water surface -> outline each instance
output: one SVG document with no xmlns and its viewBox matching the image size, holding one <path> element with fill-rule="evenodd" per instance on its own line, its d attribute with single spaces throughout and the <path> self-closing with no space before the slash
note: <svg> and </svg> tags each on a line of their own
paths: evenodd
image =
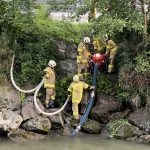
<svg viewBox="0 0 150 150">
<path fill-rule="evenodd" d="M 0 150 L 150 150 L 150 145 L 133 143 L 125 141 L 115 140 L 109 140 L 103 139 L 99 136 L 91 135 L 83 135 L 77 138 L 72 138 L 65 136 L 53 136 L 51 135 L 44 140 L 38 141 L 32 141 L 25 143 L 15 143 L 5 140 L 0 140 Z"/>
</svg>

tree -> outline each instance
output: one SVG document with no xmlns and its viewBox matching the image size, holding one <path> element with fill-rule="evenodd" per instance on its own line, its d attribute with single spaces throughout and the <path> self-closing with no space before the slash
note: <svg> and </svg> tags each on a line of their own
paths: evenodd
<svg viewBox="0 0 150 150">
<path fill-rule="evenodd" d="M 72 9 L 72 14 L 75 14 L 72 16 L 80 17 L 80 15 L 86 14 L 88 11 L 89 15 L 89 20 L 91 24 L 91 28 L 99 31 L 95 31 L 100 35 L 98 36 L 102 36 L 106 33 L 112 35 L 117 32 L 123 32 L 124 28 L 130 31 L 135 30 L 133 31 L 137 31 L 140 33 L 145 33 L 145 23 L 144 15 L 143 11 L 136 8 L 137 6 L 137 1 L 135 0 L 122 0 L 124 1 L 118 0 L 85 0 L 78 1 L 72 0 L 63 1 L 57 0 L 57 1 L 49 0 L 50 7 L 53 8 L 51 11 L 70 8 L 69 7 L 74 4 L 74 5 L 79 7 L 74 7 L 74 9 Z M 143 2 L 145 5 L 145 3 L 149 4 L 150 0 L 140 0 L 139 3 L 143 8 Z M 99 18 L 94 18 L 95 8 L 100 14 Z"/>
</svg>

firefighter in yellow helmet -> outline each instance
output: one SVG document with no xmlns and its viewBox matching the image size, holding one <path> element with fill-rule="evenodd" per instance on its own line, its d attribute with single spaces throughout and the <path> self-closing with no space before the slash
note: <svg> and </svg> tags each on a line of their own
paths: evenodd
<svg viewBox="0 0 150 150">
<path fill-rule="evenodd" d="M 84 37 L 83 41 L 79 43 L 81 44 L 78 45 L 78 54 L 77 58 L 78 70 L 78 74 L 81 78 L 82 77 L 84 73 L 85 76 L 87 73 L 88 66 L 88 62 L 90 58 L 91 54 L 90 55 L 89 48 L 90 38 L 88 37 Z"/>
<path fill-rule="evenodd" d="M 72 107 L 73 115 L 74 119 L 77 119 L 78 121 L 79 117 L 79 113 L 78 106 L 82 99 L 83 94 L 83 90 L 88 88 L 88 86 L 91 90 L 92 88 L 93 90 L 94 86 L 91 86 L 86 83 L 79 80 L 79 76 L 78 75 L 74 75 L 73 80 L 73 81 L 70 85 L 68 89 L 68 90 L 71 94 L 72 98 Z"/>
<path fill-rule="evenodd" d="M 56 66 L 56 62 L 52 60 L 50 60 L 48 64 L 48 68 L 47 66 L 46 69 L 43 70 L 43 71 L 45 75 L 44 88 L 46 88 L 46 97 L 45 104 L 47 108 L 52 107 L 54 107 L 55 93 L 55 76 L 54 67 Z"/>
<path fill-rule="evenodd" d="M 106 45 L 106 54 L 109 58 L 108 73 L 112 73 L 114 70 L 114 65 L 115 57 L 117 53 L 117 45 L 110 39 L 108 35 L 105 35 Z"/>
</svg>

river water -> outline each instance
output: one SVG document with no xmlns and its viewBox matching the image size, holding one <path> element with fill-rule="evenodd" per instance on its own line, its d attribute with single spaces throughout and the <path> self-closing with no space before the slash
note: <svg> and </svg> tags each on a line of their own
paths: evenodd
<svg viewBox="0 0 150 150">
<path fill-rule="evenodd" d="M 24 143 L 14 143 L 7 140 L 0 140 L 0 150 L 150 150 L 150 145 L 133 143 L 125 141 L 116 140 L 112 140 L 104 139 L 100 138 L 100 136 L 90 135 L 84 135 L 76 138 L 72 138 L 65 136 L 48 136 L 46 139 L 38 141 L 32 141 Z"/>
</svg>

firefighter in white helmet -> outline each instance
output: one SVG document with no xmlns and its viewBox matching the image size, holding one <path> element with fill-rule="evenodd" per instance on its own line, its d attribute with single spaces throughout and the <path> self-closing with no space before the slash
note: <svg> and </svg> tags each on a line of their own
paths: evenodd
<svg viewBox="0 0 150 150">
<path fill-rule="evenodd" d="M 88 62 L 90 58 L 91 55 L 89 49 L 90 38 L 88 37 L 84 37 L 83 41 L 79 43 L 78 48 L 77 52 L 78 51 L 77 61 L 78 67 L 78 73 L 79 77 L 83 77 L 82 76 L 87 74 Z"/>
<path fill-rule="evenodd" d="M 43 70 L 43 71 L 45 75 L 44 88 L 46 88 L 46 97 L 45 104 L 47 108 L 52 107 L 54 107 L 55 93 L 55 74 L 54 69 L 56 66 L 56 62 L 52 60 L 50 60 L 48 64 L 48 68 L 47 66 L 46 69 Z"/>
<path fill-rule="evenodd" d="M 68 89 L 68 90 L 71 94 L 72 98 L 72 107 L 73 115 L 74 119 L 77 119 L 78 121 L 79 117 L 79 113 L 78 106 L 82 99 L 83 94 L 83 90 L 88 88 L 89 87 L 90 89 L 94 89 L 94 86 L 91 86 L 84 82 L 80 81 L 79 77 L 78 75 L 74 75 L 73 80 L 73 81 L 70 85 Z"/>
</svg>

